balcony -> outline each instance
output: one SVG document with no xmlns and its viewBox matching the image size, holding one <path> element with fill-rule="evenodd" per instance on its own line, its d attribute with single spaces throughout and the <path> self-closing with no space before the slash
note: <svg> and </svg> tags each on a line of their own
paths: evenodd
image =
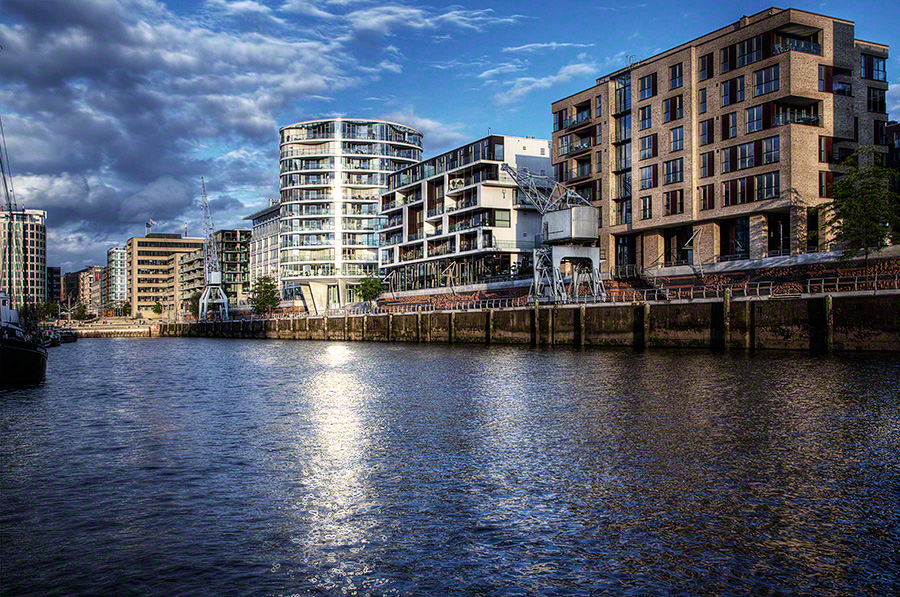
<svg viewBox="0 0 900 597">
<path fill-rule="evenodd" d="M 427 217 L 429 218 L 441 215 L 444 213 L 444 207 L 443 205 L 436 208 L 428 210 L 427 213 Z"/>
<path fill-rule="evenodd" d="M 423 238 L 424 236 L 423 232 L 421 231 L 420 231 L 415 233 L 411 234 L 408 235 L 407 242 L 412 242 L 417 241 Z"/>
<path fill-rule="evenodd" d="M 568 129 L 573 129 L 588 123 L 591 118 L 589 109 L 588 111 L 580 112 L 570 119 L 567 120 L 566 127 Z"/>
<path fill-rule="evenodd" d="M 773 54 L 781 54 L 789 51 L 793 51 L 822 56 L 821 45 L 817 43 L 806 41 L 787 38 L 773 45 Z"/>
<path fill-rule="evenodd" d="M 587 139 L 580 140 L 570 145 L 561 147 L 560 152 L 561 155 L 572 155 L 580 153 L 590 149 L 592 145 L 592 138 L 585 138 Z"/>
<path fill-rule="evenodd" d="M 592 169 L 591 164 L 588 163 L 577 167 L 568 171 L 567 180 L 571 181 L 583 178 L 588 177 L 592 174 Z"/>
</svg>

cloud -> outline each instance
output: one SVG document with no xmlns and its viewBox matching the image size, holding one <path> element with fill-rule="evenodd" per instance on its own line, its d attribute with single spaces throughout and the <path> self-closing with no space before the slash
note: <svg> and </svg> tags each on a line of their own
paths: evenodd
<svg viewBox="0 0 900 597">
<path fill-rule="evenodd" d="M 886 103 L 887 111 L 893 121 L 900 119 L 900 80 L 895 83 L 891 83 L 886 94 Z"/>
<path fill-rule="evenodd" d="M 592 62 L 580 62 L 564 66 L 555 74 L 540 78 L 530 77 L 521 77 L 507 83 L 508 88 L 495 94 L 493 98 L 498 105 L 505 106 L 519 102 L 527 95 L 536 90 L 547 89 L 556 85 L 568 82 L 577 77 L 589 78 L 597 73 L 597 66 Z M 581 59 L 586 59 L 582 55 Z"/>
<path fill-rule="evenodd" d="M 472 139 L 470 135 L 463 132 L 466 125 L 459 123 L 445 123 L 435 120 L 415 115 L 411 109 L 388 113 L 384 116 L 385 120 L 407 124 L 423 133 L 425 146 L 423 156 L 428 156 L 452 149 Z"/>
<path fill-rule="evenodd" d="M 479 78 L 491 80 L 502 74 L 524 71 L 524 67 L 522 64 L 512 63 L 506 63 L 490 69 L 486 70 L 476 76 Z"/>
<path fill-rule="evenodd" d="M 583 48 L 592 47 L 596 44 L 585 44 L 564 42 L 566 43 L 548 42 L 550 43 L 535 43 L 512 47 L 506 47 L 502 48 L 501 52 L 520 52 L 531 53 L 546 50 L 555 50 L 565 48 Z"/>
</svg>

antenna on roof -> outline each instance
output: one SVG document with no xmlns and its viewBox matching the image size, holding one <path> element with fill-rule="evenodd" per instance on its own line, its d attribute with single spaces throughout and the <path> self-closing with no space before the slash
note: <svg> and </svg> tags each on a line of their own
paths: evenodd
<svg viewBox="0 0 900 597">
<path fill-rule="evenodd" d="M 627 62 L 627 66 L 626 68 L 630 69 L 635 64 L 636 60 L 636 55 L 626 55 Z"/>
</svg>

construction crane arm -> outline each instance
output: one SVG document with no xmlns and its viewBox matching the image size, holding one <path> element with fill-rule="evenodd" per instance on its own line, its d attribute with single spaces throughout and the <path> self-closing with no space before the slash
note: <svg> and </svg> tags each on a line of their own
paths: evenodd
<svg viewBox="0 0 900 597">
<path fill-rule="evenodd" d="M 500 168 L 513 179 L 529 201 L 539 210 L 542 215 L 580 205 L 593 206 L 590 202 L 576 192 L 546 176 L 534 174 L 526 168 L 514 168 L 507 164 L 502 164 Z"/>
</svg>

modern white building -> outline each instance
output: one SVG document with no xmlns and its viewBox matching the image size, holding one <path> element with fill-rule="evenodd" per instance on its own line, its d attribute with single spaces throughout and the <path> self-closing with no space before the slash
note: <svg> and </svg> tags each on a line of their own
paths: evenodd
<svg viewBox="0 0 900 597">
<path fill-rule="evenodd" d="M 267 276 L 279 283 L 279 227 L 281 206 L 278 200 L 272 200 L 268 206 L 244 218 L 251 221 L 252 229 L 250 244 L 250 266 L 249 273 L 251 289 L 259 277 Z"/>
<path fill-rule="evenodd" d="M 35 304 L 47 302 L 46 265 L 46 211 L 34 209 L 18 209 L 11 212 L 0 206 L 0 287 L 10 293 L 15 308 L 19 308 L 24 304 Z M 10 269 L 10 252 L 12 257 L 12 265 Z"/>
<path fill-rule="evenodd" d="M 540 243 L 541 215 L 519 192 L 516 183 L 500 167 L 505 163 L 513 167 L 524 167 L 533 173 L 550 176 L 551 168 L 549 140 L 492 135 L 389 175 L 388 190 L 381 195 L 380 212 L 384 219 L 381 234 L 380 265 L 388 273 L 391 289 L 401 291 L 483 283 L 516 275 L 531 265 L 533 249 Z"/>
<path fill-rule="evenodd" d="M 123 306 L 126 300 L 127 288 L 127 268 L 126 249 L 119 247 L 112 247 L 107 252 L 106 293 L 105 308 L 115 309 Z"/>
<path fill-rule="evenodd" d="M 417 130 L 401 124 L 375 120 L 331 119 L 297 123 L 281 128 L 280 180 L 280 279 L 285 298 L 301 299 L 307 310 L 314 313 L 355 302 L 354 289 L 360 279 L 378 271 L 377 207 L 380 191 L 386 187 L 388 174 L 421 160 L 422 134 Z"/>
</svg>

